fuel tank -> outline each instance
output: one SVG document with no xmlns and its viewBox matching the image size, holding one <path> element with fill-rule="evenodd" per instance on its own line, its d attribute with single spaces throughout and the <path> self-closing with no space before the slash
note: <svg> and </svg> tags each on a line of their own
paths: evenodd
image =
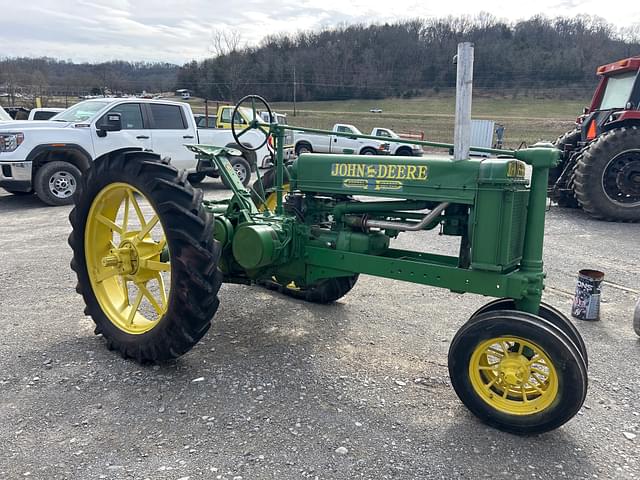
<svg viewBox="0 0 640 480">
<path fill-rule="evenodd" d="M 295 189 L 305 192 L 348 195 L 363 195 L 377 197 L 446 201 L 465 204 L 473 204 L 479 188 L 505 189 L 518 188 L 526 188 L 525 171 L 525 164 L 517 159 L 488 158 L 454 161 L 449 158 L 436 156 L 416 157 L 353 155 L 302 154 L 293 168 L 296 177 Z"/>
</svg>

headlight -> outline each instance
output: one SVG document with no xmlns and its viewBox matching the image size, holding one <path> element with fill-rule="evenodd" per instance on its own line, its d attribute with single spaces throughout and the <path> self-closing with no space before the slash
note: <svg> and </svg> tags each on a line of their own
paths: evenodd
<svg viewBox="0 0 640 480">
<path fill-rule="evenodd" d="M 24 139 L 24 133 L 0 133 L 0 151 L 11 152 L 15 150 L 23 143 Z"/>
</svg>

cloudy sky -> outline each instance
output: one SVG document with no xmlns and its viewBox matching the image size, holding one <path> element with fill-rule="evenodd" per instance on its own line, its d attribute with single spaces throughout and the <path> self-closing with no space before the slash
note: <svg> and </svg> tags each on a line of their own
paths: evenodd
<svg viewBox="0 0 640 480">
<path fill-rule="evenodd" d="M 543 0 L 524 2 L 509 0 L 457 1 L 440 2 L 424 0 L 241 0 L 107 0 L 0 0 L 0 7 L 5 14 L 0 31 L 0 56 L 47 56 L 64 59 L 94 62 L 114 59 L 164 61 L 181 64 L 192 59 L 199 60 L 209 56 L 212 32 L 223 30 L 236 30 L 246 44 L 257 44 L 265 35 L 282 32 L 293 33 L 297 31 L 328 27 L 341 23 L 359 23 L 380 22 L 419 17 L 473 14 L 483 11 L 508 20 L 519 20 L 543 12 L 551 16 L 574 16 L 584 14 L 599 16 L 619 27 L 640 23 L 640 3 L 621 0 Z"/>
</svg>

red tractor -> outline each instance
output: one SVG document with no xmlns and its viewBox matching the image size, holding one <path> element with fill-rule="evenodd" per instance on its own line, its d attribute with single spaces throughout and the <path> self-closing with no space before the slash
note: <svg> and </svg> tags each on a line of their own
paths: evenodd
<svg viewBox="0 0 640 480">
<path fill-rule="evenodd" d="M 633 57 L 598 67 L 597 71 L 600 81 L 593 96 L 591 104 L 577 120 L 575 129 L 566 133 L 557 139 L 555 145 L 563 152 L 561 164 L 550 171 L 549 186 L 549 197 L 563 207 L 579 207 L 595 218 L 611 221 L 640 221 L 640 81 L 638 73 L 640 69 L 640 57 Z"/>
</svg>

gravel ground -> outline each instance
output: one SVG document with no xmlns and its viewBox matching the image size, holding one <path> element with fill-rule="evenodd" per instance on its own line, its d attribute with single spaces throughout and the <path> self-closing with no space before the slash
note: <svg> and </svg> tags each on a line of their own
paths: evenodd
<svg viewBox="0 0 640 480">
<path fill-rule="evenodd" d="M 545 258 L 548 278 L 545 300 L 569 314 L 578 269 L 595 268 L 606 272 L 601 322 L 576 322 L 590 352 L 589 393 L 581 413 L 560 429 L 537 437 L 517 437 L 484 426 L 463 407 L 450 386 L 446 364 L 448 345 L 456 330 L 487 298 L 363 276 L 351 293 L 332 306 L 308 305 L 256 287 L 224 285 L 220 291 L 221 304 L 208 335 L 189 353 L 170 365 L 142 367 L 107 350 L 101 338 L 93 335 L 93 321 L 83 315 L 83 299 L 74 292 L 75 278 L 70 266 L 68 207 L 46 207 L 34 197 L 15 197 L 1 192 L 0 197 L 0 356 L 0 478 L 83 479 L 239 479 L 596 478 L 639 478 L 640 428 L 640 342 L 632 328 L 633 305 L 640 294 L 640 249 L 638 225 L 595 222 L 578 211 L 551 209 L 548 215 Z M 405 236 L 397 242 L 404 248 L 453 251 L 453 239 L 425 233 Z M 228 193 L 216 181 L 204 182 L 207 198 L 222 198 Z"/>
</svg>

